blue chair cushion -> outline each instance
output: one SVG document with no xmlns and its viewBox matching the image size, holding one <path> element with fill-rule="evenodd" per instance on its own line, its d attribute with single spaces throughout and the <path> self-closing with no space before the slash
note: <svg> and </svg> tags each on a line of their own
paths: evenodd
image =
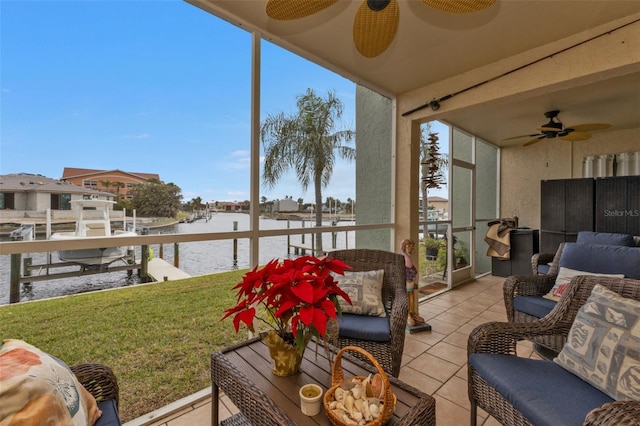
<svg viewBox="0 0 640 426">
<path fill-rule="evenodd" d="M 537 272 L 541 275 L 546 275 L 548 274 L 551 267 L 547 264 L 539 264 L 537 267 Z"/>
<path fill-rule="evenodd" d="M 541 360 L 505 355 L 480 353 L 470 355 L 469 362 L 479 375 L 527 418 L 533 424 L 540 426 L 562 426 L 582 425 L 587 414 L 593 409 L 614 400 L 608 396 L 553 362 L 548 360 Z"/>
<path fill-rule="evenodd" d="M 560 257 L 559 266 L 581 271 L 608 274 L 623 274 L 627 278 L 640 279 L 640 247 L 634 247 L 573 243 L 569 242 L 565 244 Z"/>
<path fill-rule="evenodd" d="M 580 244 L 595 244 L 617 246 L 624 246 L 633 247 L 636 245 L 633 236 L 629 234 L 609 233 L 586 231 L 579 231 L 576 242 Z"/>
<path fill-rule="evenodd" d="M 528 314 L 538 318 L 542 318 L 548 314 L 556 305 L 556 301 L 547 299 L 540 296 L 516 296 L 513 300 L 514 310 Z"/>
<path fill-rule="evenodd" d="M 381 342 L 388 342 L 391 338 L 389 317 L 377 317 L 364 315 L 350 314 L 342 314 L 342 317 L 338 316 L 339 334 L 342 337 Z"/>
<path fill-rule="evenodd" d="M 101 416 L 93 426 L 121 426 L 122 424 L 119 418 L 118 411 L 114 400 L 105 400 L 98 403 L 98 407 L 102 412 Z"/>
</svg>

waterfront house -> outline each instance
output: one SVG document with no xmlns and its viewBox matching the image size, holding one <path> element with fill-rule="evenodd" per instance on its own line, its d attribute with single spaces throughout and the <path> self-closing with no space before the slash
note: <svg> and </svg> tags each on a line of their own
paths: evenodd
<svg viewBox="0 0 640 426">
<path fill-rule="evenodd" d="M 83 187 L 110 192 L 116 195 L 117 199 L 130 199 L 129 192 L 135 185 L 144 183 L 152 179 L 161 182 L 159 174 L 149 173 L 128 172 L 117 169 L 111 170 L 101 170 L 65 167 L 62 176 L 61 180 Z"/>
<path fill-rule="evenodd" d="M 80 186 L 60 180 L 43 176 L 39 174 L 19 173 L 0 176 L 0 223 L 13 223 L 30 222 L 45 223 L 45 210 L 50 209 L 52 214 L 52 220 L 72 219 L 75 215 L 71 210 L 71 201 L 89 198 L 113 200 L 114 194 Z"/>
</svg>

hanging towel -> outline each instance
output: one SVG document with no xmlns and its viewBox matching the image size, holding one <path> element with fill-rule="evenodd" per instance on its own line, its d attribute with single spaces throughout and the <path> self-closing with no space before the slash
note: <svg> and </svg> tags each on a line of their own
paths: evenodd
<svg viewBox="0 0 640 426">
<path fill-rule="evenodd" d="M 517 218 L 504 218 L 499 220 L 493 221 L 488 223 L 489 228 L 488 228 L 484 241 L 488 244 L 487 255 L 490 256 L 502 259 L 510 259 L 510 231 L 517 228 Z"/>
</svg>

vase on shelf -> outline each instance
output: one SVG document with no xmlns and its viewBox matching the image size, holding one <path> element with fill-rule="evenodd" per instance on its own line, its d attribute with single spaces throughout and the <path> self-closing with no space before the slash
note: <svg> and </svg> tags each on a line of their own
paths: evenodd
<svg viewBox="0 0 640 426">
<path fill-rule="evenodd" d="M 272 360 L 272 371 L 275 375 L 283 377 L 290 376 L 299 372 L 304 352 L 299 352 L 292 335 L 290 335 L 290 341 L 285 341 L 276 331 L 272 330 L 262 335 L 262 339 L 268 348 L 270 356 Z M 305 338 L 305 349 L 310 339 L 311 335 Z"/>
</svg>

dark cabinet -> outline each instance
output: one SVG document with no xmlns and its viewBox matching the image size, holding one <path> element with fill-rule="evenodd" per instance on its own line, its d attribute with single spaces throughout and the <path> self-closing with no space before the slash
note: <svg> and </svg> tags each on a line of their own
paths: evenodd
<svg viewBox="0 0 640 426">
<path fill-rule="evenodd" d="M 633 235 L 640 235 L 640 176 L 626 176 L 628 177 L 596 178 L 596 208 L 595 212 L 596 230 L 600 232 L 623 233 L 629 233 Z"/>
<path fill-rule="evenodd" d="M 578 231 L 594 231 L 594 190 L 595 184 L 592 178 L 548 180 L 541 181 L 541 215 L 540 238 L 540 250 L 545 253 L 554 253 L 561 242 L 576 241 Z"/>
<path fill-rule="evenodd" d="M 503 260 L 493 257 L 492 260 L 492 275 L 497 276 L 505 277 L 513 275 L 532 275 L 531 257 L 535 254 L 539 252 L 539 234 L 538 230 L 515 230 L 510 232 L 510 259 Z"/>
</svg>

